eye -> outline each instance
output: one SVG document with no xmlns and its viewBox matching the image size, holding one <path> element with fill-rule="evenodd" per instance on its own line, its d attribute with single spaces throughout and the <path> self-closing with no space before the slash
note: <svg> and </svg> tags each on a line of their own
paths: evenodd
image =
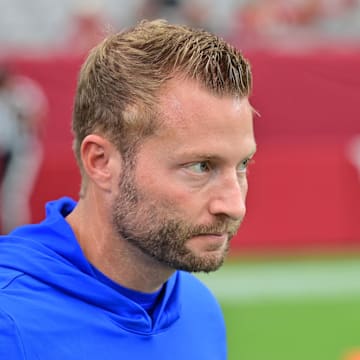
<svg viewBox="0 0 360 360">
<path fill-rule="evenodd" d="M 244 160 L 240 163 L 238 170 L 239 173 L 246 173 L 248 168 L 249 164 L 253 162 L 254 161 L 250 158 L 248 158 Z"/>
<path fill-rule="evenodd" d="M 198 162 L 187 165 L 186 168 L 191 171 L 195 173 L 200 174 L 208 172 L 211 170 L 211 167 L 208 161 L 200 161 L 202 162 Z"/>
</svg>

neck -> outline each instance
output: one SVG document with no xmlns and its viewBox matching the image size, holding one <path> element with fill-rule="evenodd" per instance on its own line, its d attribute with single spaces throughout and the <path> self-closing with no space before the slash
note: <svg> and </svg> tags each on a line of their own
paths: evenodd
<svg viewBox="0 0 360 360">
<path fill-rule="evenodd" d="M 73 212 L 69 214 L 66 219 L 72 228 L 79 243 L 86 257 L 90 263 L 107 276 L 114 281 L 125 287 L 147 293 L 154 292 L 160 288 L 174 272 L 174 270 L 160 263 L 156 260 L 150 257 L 115 233 L 111 224 L 109 210 L 100 202 L 89 202 L 85 198 L 80 200 Z"/>
</svg>

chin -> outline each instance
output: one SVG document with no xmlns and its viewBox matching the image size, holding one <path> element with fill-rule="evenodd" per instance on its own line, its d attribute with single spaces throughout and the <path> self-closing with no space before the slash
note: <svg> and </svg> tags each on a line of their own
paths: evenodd
<svg viewBox="0 0 360 360">
<path fill-rule="evenodd" d="M 173 267 L 179 270 L 190 272 L 203 272 L 207 273 L 218 270 L 223 264 L 227 253 L 223 248 L 222 250 L 202 252 L 201 254 L 196 254 L 190 251 L 185 258 L 179 259 Z"/>
</svg>

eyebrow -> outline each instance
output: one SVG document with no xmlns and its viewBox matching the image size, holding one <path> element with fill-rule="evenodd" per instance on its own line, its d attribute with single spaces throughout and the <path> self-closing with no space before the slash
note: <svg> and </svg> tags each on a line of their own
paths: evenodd
<svg viewBox="0 0 360 360">
<path fill-rule="evenodd" d="M 193 158 L 202 159 L 206 160 L 219 161 L 223 160 L 223 157 L 219 156 L 216 154 L 209 153 L 205 153 L 187 152 L 189 153 L 185 153 L 184 156 Z M 251 159 L 255 154 L 257 150 L 257 146 L 255 145 L 253 149 L 248 153 L 249 154 L 245 156 L 239 161 L 243 161 L 247 159 Z"/>
<path fill-rule="evenodd" d="M 257 146 L 255 143 L 255 145 L 252 151 L 251 151 L 247 157 L 244 158 L 252 158 L 255 154 L 257 151 Z"/>
</svg>

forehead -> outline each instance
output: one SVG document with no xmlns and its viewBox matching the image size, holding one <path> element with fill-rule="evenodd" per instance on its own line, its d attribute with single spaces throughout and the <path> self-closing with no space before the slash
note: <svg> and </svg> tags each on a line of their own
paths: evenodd
<svg viewBox="0 0 360 360">
<path fill-rule="evenodd" d="M 180 80 L 177 82 L 173 81 L 161 95 L 159 105 L 159 114 L 162 120 L 162 124 L 159 135 L 163 135 L 167 137 L 174 137 L 183 138 L 183 141 L 189 142 L 193 139 L 201 140 L 202 139 L 217 141 L 221 140 L 221 136 L 228 137 L 229 141 L 235 138 L 251 138 L 253 141 L 253 113 L 252 108 L 247 98 L 241 98 L 233 96 L 217 96 L 202 88 L 195 81 L 187 80 Z"/>
</svg>

